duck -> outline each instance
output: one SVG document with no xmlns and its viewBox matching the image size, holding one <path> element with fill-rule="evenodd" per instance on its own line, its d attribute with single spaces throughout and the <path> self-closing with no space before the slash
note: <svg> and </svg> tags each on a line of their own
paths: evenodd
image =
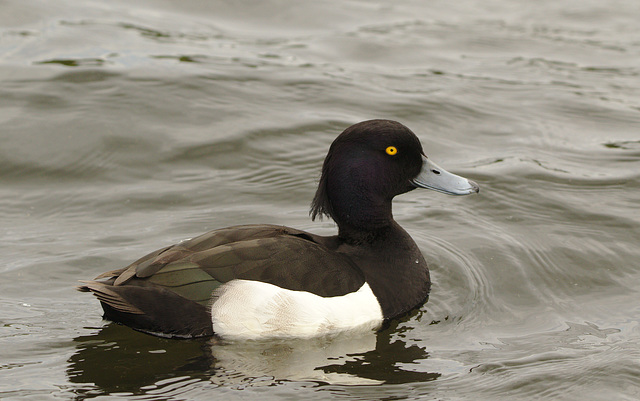
<svg viewBox="0 0 640 401">
<path fill-rule="evenodd" d="M 392 217 L 393 197 L 421 188 L 452 195 L 466 195 L 480 192 L 478 184 L 441 168 L 425 155 L 419 139 L 408 127 L 396 121 L 377 119 L 360 122 L 346 128 L 331 144 L 323 164 L 317 190 L 311 204 L 310 215 L 312 220 L 328 217 L 337 224 L 337 235 L 323 236 L 284 226 L 265 224 L 241 225 L 218 229 L 152 252 L 123 268 L 106 272 L 89 281 L 82 281 L 79 290 L 93 293 L 101 303 L 104 318 L 156 336 L 172 338 L 191 338 L 213 336 L 229 340 L 254 340 L 276 338 L 308 338 L 352 331 L 375 331 L 391 320 L 407 314 L 427 302 L 431 286 L 429 270 L 424 257 L 414 240 Z"/>
</svg>

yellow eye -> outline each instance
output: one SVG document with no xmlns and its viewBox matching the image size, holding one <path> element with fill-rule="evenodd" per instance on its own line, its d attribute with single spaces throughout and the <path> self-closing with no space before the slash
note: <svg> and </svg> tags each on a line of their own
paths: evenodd
<svg viewBox="0 0 640 401">
<path fill-rule="evenodd" d="M 398 151 L 396 147 L 392 146 L 390 146 L 386 148 L 386 152 L 387 154 L 392 156 L 396 154 L 397 154 Z"/>
</svg>

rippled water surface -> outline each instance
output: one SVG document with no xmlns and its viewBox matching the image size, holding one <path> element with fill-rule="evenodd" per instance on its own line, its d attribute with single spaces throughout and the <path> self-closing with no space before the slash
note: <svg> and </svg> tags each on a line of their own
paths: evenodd
<svg viewBox="0 0 640 401">
<path fill-rule="evenodd" d="M 502 400 L 564 399 L 635 400 L 640 396 L 640 8 L 635 1 L 455 1 L 150 1 L 8 0 L 1 3 L 0 27 L 0 399 L 7 399 L 290 399 L 373 400 L 377 399 Z M 480 183 L 479 196 L 455 198 L 428 191 L 415 191 L 395 199 L 394 215 L 417 242 L 430 265 L 434 282 L 430 301 L 418 311 L 376 334 L 299 341 L 221 344 L 210 341 L 175 341 L 156 338 L 102 320 L 98 301 L 74 290 L 75 282 L 128 263 L 147 252 L 215 228 L 244 223 L 278 223 L 323 234 L 336 231 L 332 222 L 310 222 L 308 211 L 324 156 L 334 136 L 353 123 L 370 118 L 389 118 L 403 122 L 418 134 L 428 155 L 444 167 Z"/>
</svg>

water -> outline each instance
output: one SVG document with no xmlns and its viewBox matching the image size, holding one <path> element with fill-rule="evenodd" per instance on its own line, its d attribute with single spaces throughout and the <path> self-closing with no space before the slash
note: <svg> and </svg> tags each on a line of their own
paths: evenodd
<svg viewBox="0 0 640 401">
<path fill-rule="evenodd" d="M 80 1 L 3 1 L 0 29 L 0 399 L 275 399 L 634 400 L 640 397 L 640 95 L 640 8 L 635 2 L 566 0 L 533 2 L 495 1 L 318 2 Z M 336 231 L 332 222 L 310 222 L 307 213 L 327 148 L 335 136 L 350 124 L 369 118 L 390 118 L 403 122 L 418 134 L 429 156 L 445 168 L 479 182 L 481 194 L 458 199 L 427 191 L 409 193 L 395 200 L 394 216 L 415 238 L 431 267 L 434 284 L 429 304 L 375 335 L 302 341 L 219 344 L 209 341 L 173 341 L 151 337 L 101 320 L 98 301 L 74 290 L 75 282 L 123 265 L 149 251 L 214 228 L 247 223 L 279 223 L 327 235 Z"/>
</svg>

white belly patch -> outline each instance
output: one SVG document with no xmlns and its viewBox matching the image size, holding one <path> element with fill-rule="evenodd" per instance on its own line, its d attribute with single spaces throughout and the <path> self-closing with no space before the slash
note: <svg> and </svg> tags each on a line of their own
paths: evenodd
<svg viewBox="0 0 640 401">
<path fill-rule="evenodd" d="M 361 331 L 369 331 L 379 328 L 383 320 L 382 310 L 375 296 L 366 282 L 358 291 L 341 296 L 329 297 L 322 297 L 308 292 L 288 290 L 268 283 L 248 280 L 233 280 L 221 286 L 214 292 L 211 313 L 214 333 L 228 339 L 251 339 L 293 337 L 312 337 L 354 330 Z"/>
</svg>

